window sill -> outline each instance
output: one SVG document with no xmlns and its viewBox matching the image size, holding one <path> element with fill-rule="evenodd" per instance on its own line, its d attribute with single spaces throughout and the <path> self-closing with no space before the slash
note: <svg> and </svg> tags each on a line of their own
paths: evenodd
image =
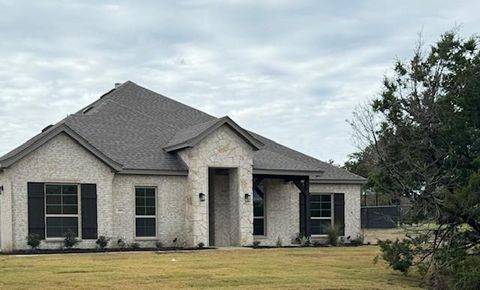
<svg viewBox="0 0 480 290">
<path fill-rule="evenodd" d="M 135 241 L 156 241 L 159 239 L 156 237 L 135 237 Z"/>
<path fill-rule="evenodd" d="M 254 239 L 268 239 L 268 236 L 264 235 L 254 235 L 254 237 L 253 235 Z"/>
</svg>

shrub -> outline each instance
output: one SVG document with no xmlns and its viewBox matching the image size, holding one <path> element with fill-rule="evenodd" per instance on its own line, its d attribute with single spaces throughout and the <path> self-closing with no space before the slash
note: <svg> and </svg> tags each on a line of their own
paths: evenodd
<svg viewBox="0 0 480 290">
<path fill-rule="evenodd" d="M 202 242 L 201 242 L 199 243 L 198 244 L 198 248 L 204 248 L 205 246 L 206 245 Z"/>
<path fill-rule="evenodd" d="M 122 238 L 120 238 L 117 240 L 117 244 L 118 248 L 125 248 L 127 246 L 125 242 Z"/>
<path fill-rule="evenodd" d="M 304 237 L 301 237 L 300 241 L 300 245 L 303 247 L 308 247 L 312 244 L 311 243 L 310 237 L 302 236 Z"/>
<path fill-rule="evenodd" d="M 164 246 L 162 242 L 157 240 L 155 244 L 156 248 L 159 249 L 163 248 Z"/>
<path fill-rule="evenodd" d="M 413 254 L 411 241 L 406 239 L 401 241 L 398 239 L 395 241 L 388 240 L 384 241 L 379 241 L 379 245 L 382 252 L 382 257 L 389 265 L 392 269 L 400 271 L 406 275 L 413 263 L 414 256 Z"/>
<path fill-rule="evenodd" d="M 97 240 L 96 239 L 96 243 L 98 247 L 98 248 L 103 249 L 105 249 L 107 247 L 110 240 L 111 239 L 104 236 L 99 236 Z"/>
<path fill-rule="evenodd" d="M 64 246 L 68 249 L 72 248 L 73 247 L 79 243 L 78 239 L 76 235 L 72 230 L 68 230 L 64 235 Z"/>
<path fill-rule="evenodd" d="M 27 237 L 27 245 L 29 245 L 33 251 L 39 247 L 41 240 L 41 236 L 33 233 L 34 234 L 29 234 Z"/>
<path fill-rule="evenodd" d="M 140 244 L 138 242 L 134 242 L 130 244 L 129 247 L 130 249 L 135 250 L 140 249 Z"/>
<path fill-rule="evenodd" d="M 338 241 L 339 231 L 339 227 L 336 225 L 330 225 L 327 230 L 327 235 L 328 243 L 333 246 L 337 245 Z"/>
<path fill-rule="evenodd" d="M 276 247 L 281 248 L 282 246 L 282 241 L 280 237 L 278 237 L 276 243 Z"/>
<path fill-rule="evenodd" d="M 261 243 L 261 241 L 255 240 L 254 242 L 253 240 L 252 246 L 253 244 L 253 248 L 255 248 L 255 249 L 259 247 Z"/>
<path fill-rule="evenodd" d="M 464 260 L 459 263 L 458 267 L 452 271 L 455 276 L 455 280 L 454 278 L 455 284 L 452 288 L 455 289 L 477 289 L 478 285 L 480 285 L 480 256 L 467 256 Z"/>
</svg>

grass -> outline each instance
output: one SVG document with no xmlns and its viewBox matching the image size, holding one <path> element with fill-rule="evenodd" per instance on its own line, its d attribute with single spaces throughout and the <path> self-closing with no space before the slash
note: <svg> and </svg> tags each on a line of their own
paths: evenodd
<svg viewBox="0 0 480 290">
<path fill-rule="evenodd" d="M 83 254 L 28 256 L 0 256 L 0 289 L 33 289 L 85 288 L 92 289 L 104 288 L 127 289 L 148 289 L 189 287 L 200 288 L 242 288 L 259 289 L 280 288 L 297 289 L 301 288 L 332 289 L 418 289 L 419 281 L 416 276 L 405 276 L 387 269 L 383 263 L 373 265 L 372 260 L 378 253 L 378 247 L 374 246 L 356 247 L 240 250 L 199 251 L 188 253 L 177 253 L 159 254 L 152 252 Z"/>
</svg>

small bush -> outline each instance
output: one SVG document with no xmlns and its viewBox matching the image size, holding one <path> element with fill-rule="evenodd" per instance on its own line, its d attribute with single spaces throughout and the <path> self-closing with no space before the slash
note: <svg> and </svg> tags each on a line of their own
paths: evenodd
<svg viewBox="0 0 480 290">
<path fill-rule="evenodd" d="M 64 246 L 68 249 L 70 249 L 79 243 L 78 239 L 76 235 L 72 230 L 68 230 L 64 235 Z"/>
<path fill-rule="evenodd" d="M 135 250 L 140 249 L 140 244 L 138 242 L 134 242 L 130 244 L 129 247 L 130 249 Z"/>
<path fill-rule="evenodd" d="M 29 234 L 27 237 L 27 245 L 29 245 L 30 246 L 32 250 L 36 250 L 39 246 L 41 241 L 41 236 L 37 234 Z"/>
<path fill-rule="evenodd" d="M 259 247 L 261 243 L 261 241 L 255 240 L 254 242 L 253 240 L 252 246 L 253 244 L 253 248 L 255 248 L 255 249 Z"/>
<path fill-rule="evenodd" d="M 339 232 L 339 227 L 336 225 L 332 225 L 328 227 L 327 232 L 328 239 L 328 243 L 333 246 L 336 246 L 338 242 Z"/>
<path fill-rule="evenodd" d="M 96 244 L 98 248 L 103 250 L 104 249 L 107 247 L 110 240 L 111 239 L 104 236 L 99 236 L 97 240 L 96 239 Z"/>
<path fill-rule="evenodd" d="M 311 243 L 310 237 L 303 236 L 300 240 L 300 245 L 303 247 L 308 247 L 312 244 Z"/>
<path fill-rule="evenodd" d="M 127 244 L 125 242 L 122 238 L 119 238 L 117 241 L 117 247 L 120 248 L 126 248 Z"/>
<path fill-rule="evenodd" d="M 198 248 L 204 248 L 205 246 L 206 245 L 202 242 L 201 242 L 199 243 L 198 244 Z"/>
<path fill-rule="evenodd" d="M 276 247 L 281 248 L 282 246 L 282 241 L 280 237 L 278 237 L 276 243 Z"/>
<path fill-rule="evenodd" d="M 162 242 L 157 240 L 155 244 L 157 250 L 158 249 L 162 249 L 164 246 Z"/>
</svg>

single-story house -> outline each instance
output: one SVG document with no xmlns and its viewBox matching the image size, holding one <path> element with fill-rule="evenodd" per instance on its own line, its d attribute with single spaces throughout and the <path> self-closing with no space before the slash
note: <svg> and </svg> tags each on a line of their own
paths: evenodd
<svg viewBox="0 0 480 290">
<path fill-rule="evenodd" d="M 0 158 L 0 247 L 2 251 L 28 249 L 26 236 L 37 233 L 42 239 L 40 248 L 58 248 L 62 246 L 64 233 L 71 231 L 79 238 L 79 248 L 94 248 L 97 237 L 104 236 L 129 243 L 136 242 L 145 247 L 153 246 L 157 240 L 168 246 L 174 242 L 188 246 L 195 246 L 200 243 L 210 246 L 244 246 L 258 240 L 264 245 L 273 245 L 280 239 L 284 246 L 293 243 L 296 236 L 324 237 L 329 226 L 335 224 L 341 227 L 341 236 L 356 238 L 360 233 L 360 191 L 364 178 L 286 147 L 243 128 L 228 117 L 217 118 L 142 87 L 128 80 L 101 96 L 98 100 L 53 125 L 48 126 L 27 142 Z"/>
</svg>

